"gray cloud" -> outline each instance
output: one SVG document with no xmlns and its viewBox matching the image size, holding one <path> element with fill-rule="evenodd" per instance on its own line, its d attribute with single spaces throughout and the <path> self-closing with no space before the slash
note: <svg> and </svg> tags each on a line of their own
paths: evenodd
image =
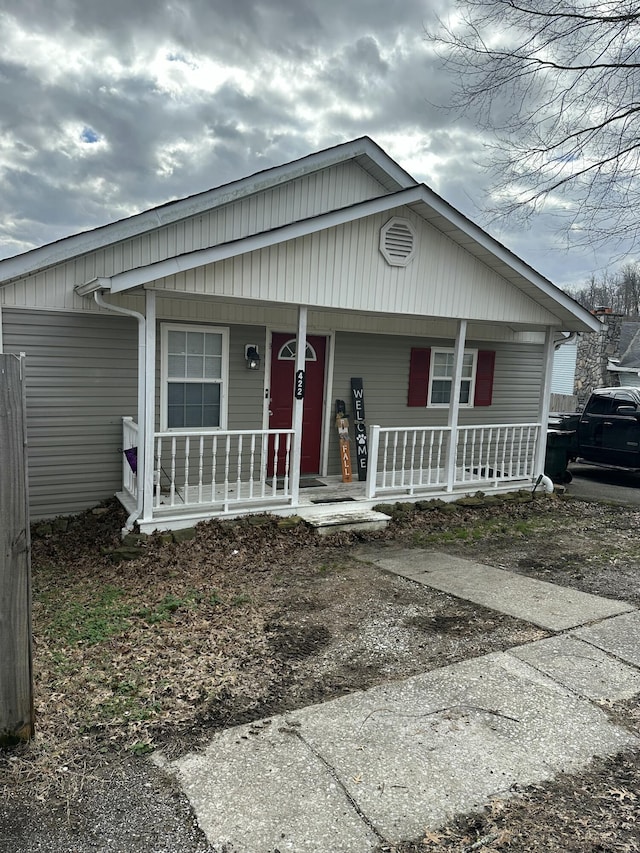
<svg viewBox="0 0 640 853">
<path fill-rule="evenodd" d="M 357 136 L 369 134 L 407 169 L 472 218 L 480 221 L 487 178 L 482 165 L 486 154 L 476 128 L 434 105 L 446 103 L 453 83 L 430 54 L 422 35 L 425 21 L 448 0 L 268 0 L 109 0 L 4 0 L 0 17 L 4 39 L 0 54 L 0 257 L 6 257 L 40 244 L 124 217 L 147 207 L 203 190 Z M 555 233 L 543 220 L 532 234 L 506 233 L 503 240 L 512 248 L 520 247 L 525 260 L 541 258 L 550 276 L 568 265 L 550 260 Z M 533 247 L 537 240 L 545 243 L 539 254 Z"/>
</svg>

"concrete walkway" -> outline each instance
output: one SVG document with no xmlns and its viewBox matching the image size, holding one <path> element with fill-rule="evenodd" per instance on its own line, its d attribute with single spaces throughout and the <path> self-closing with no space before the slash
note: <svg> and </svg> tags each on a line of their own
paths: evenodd
<svg viewBox="0 0 640 853">
<path fill-rule="evenodd" d="M 553 631 L 561 631 L 635 609 L 627 603 L 592 595 L 446 554 L 415 549 L 373 549 L 369 547 L 359 549 L 356 556 L 383 569 L 472 602 L 524 620 Z"/>
<path fill-rule="evenodd" d="M 640 748 L 640 740 L 611 722 L 594 701 L 626 699 L 640 692 L 640 613 L 624 603 L 592 596 L 433 552 L 381 550 L 359 553 L 382 568 L 563 633 L 501 653 L 494 653 L 294 712 L 217 733 L 204 753 L 191 754 L 169 765 L 192 803 L 201 827 L 217 853 L 305 853 L 366 853 L 381 843 L 416 837 L 427 828 L 437 828 L 457 813 L 480 808 L 494 796 L 507 796 L 511 787 L 547 780 L 561 771 L 583 768 L 594 756 L 611 754 L 628 747 Z"/>
</svg>

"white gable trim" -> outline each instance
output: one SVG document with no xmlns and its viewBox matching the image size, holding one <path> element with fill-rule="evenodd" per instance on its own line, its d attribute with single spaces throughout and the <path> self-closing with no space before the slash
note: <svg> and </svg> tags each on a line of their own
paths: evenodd
<svg viewBox="0 0 640 853">
<path fill-rule="evenodd" d="M 185 254 L 117 274 L 109 278 L 100 280 L 102 288 L 106 286 L 114 293 L 125 291 L 157 280 L 206 265 L 304 236 L 420 200 L 422 187 L 419 186 L 326 213 L 241 239 Z M 77 287 L 78 292 L 92 282 Z"/>
<path fill-rule="evenodd" d="M 598 319 L 475 224 L 453 208 L 425 185 L 421 184 L 400 191 L 326 213 L 241 239 L 185 254 L 117 274 L 109 278 L 95 279 L 77 286 L 76 290 L 81 296 L 99 289 L 119 293 L 171 276 L 333 227 L 403 206 L 410 206 L 414 212 L 467 251 L 480 262 L 554 314 L 567 312 L 581 322 L 581 330 L 598 330 L 601 324 Z"/>
<path fill-rule="evenodd" d="M 351 141 L 263 171 L 204 192 L 158 206 L 110 224 L 62 239 L 19 255 L 0 261 L 0 285 L 78 256 L 145 233 L 183 219 L 188 218 L 337 164 L 361 158 L 363 168 L 368 162 L 380 176 L 384 176 L 391 187 L 390 191 L 417 185 L 416 181 L 369 137 L 362 137 Z"/>
</svg>

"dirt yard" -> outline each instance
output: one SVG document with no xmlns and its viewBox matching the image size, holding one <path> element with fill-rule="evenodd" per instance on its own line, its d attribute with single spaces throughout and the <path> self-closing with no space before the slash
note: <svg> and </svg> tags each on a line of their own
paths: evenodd
<svg viewBox="0 0 640 853">
<path fill-rule="evenodd" d="M 322 539 L 304 526 L 282 527 L 271 517 L 200 525 L 193 538 L 177 543 L 156 535 L 117 559 L 122 512 L 111 503 L 65 523 L 37 527 L 33 537 L 33 606 L 37 733 L 34 743 L 1 753 L 2 799 L 0 806 L 0 849 L 20 853 L 80 853 L 95 851 L 203 853 L 209 849 L 178 790 L 145 756 L 160 746 L 170 757 L 198 747 L 217 729 L 260 718 L 546 636 L 542 629 L 388 574 L 354 559 L 352 551 L 363 539 L 348 533 Z M 391 506 L 393 521 L 385 532 L 367 536 L 382 548 L 397 545 L 445 551 L 553 582 L 640 604 L 640 512 L 617 506 L 521 495 L 520 499 L 479 505 L 427 503 Z M 515 792 L 513 799 L 497 801 L 481 815 L 462 816 L 444 828 L 425 827 L 425 836 L 380 851 L 402 853 L 433 851 L 526 851 L 550 853 L 640 851 L 640 759 L 636 753 L 597 762 L 585 773 Z M 640 705 L 634 700 L 604 710 L 640 735 Z"/>
</svg>

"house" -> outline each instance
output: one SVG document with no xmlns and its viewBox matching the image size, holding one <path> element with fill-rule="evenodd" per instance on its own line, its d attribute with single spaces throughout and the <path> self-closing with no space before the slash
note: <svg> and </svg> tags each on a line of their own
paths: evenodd
<svg viewBox="0 0 640 853">
<path fill-rule="evenodd" d="M 574 389 L 579 405 L 584 405 L 594 388 L 613 386 L 640 386 L 640 318 L 613 312 L 609 307 L 595 308 L 592 313 L 600 320 L 600 327 L 596 333 L 579 334 L 576 355 Z"/>
<path fill-rule="evenodd" d="M 596 330 L 599 321 L 423 184 L 418 183 L 366 136 L 0 262 L 1 345 L 5 352 L 25 353 L 31 513 L 34 519 L 80 511 L 116 493 L 142 531 L 179 528 L 207 518 L 265 511 L 285 514 L 347 498 L 368 507 L 381 501 L 530 487 L 544 467 L 546 424 L 555 339 L 565 332 Z M 336 411 L 349 415 L 349 431 L 336 429 Z"/>
<path fill-rule="evenodd" d="M 606 368 L 610 379 L 609 384 L 616 386 L 627 386 L 640 387 L 640 321 L 637 317 L 631 318 L 621 317 L 618 327 L 619 336 L 616 354 L 606 353 Z"/>
</svg>

